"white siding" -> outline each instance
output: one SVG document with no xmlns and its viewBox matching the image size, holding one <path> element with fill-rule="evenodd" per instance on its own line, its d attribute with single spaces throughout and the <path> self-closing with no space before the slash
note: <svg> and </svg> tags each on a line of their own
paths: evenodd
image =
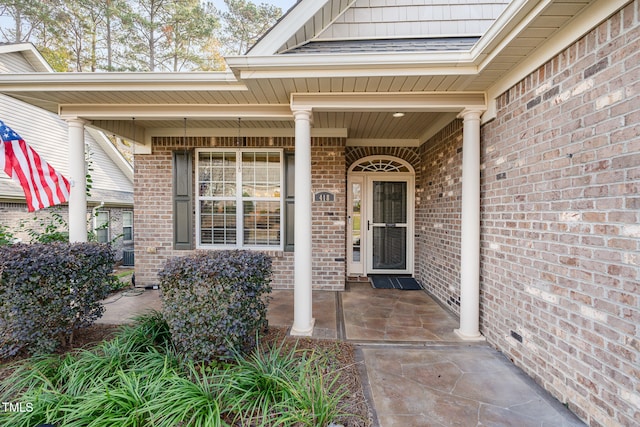
<svg viewBox="0 0 640 427">
<path fill-rule="evenodd" d="M 0 94 L 0 120 L 15 131 L 47 161 L 55 169 L 64 175 L 68 177 L 67 150 L 67 125 L 53 114 Z M 0 181 L 0 195 L 23 195 L 20 186 L 7 178 Z M 5 178 L 4 171 L 2 177 Z"/>
<path fill-rule="evenodd" d="M 18 52 L 13 52 L 11 53 L 7 53 L 0 55 L 0 74 L 13 73 L 19 73 L 34 72 L 34 68 L 26 59 L 22 53 Z"/>
<path fill-rule="evenodd" d="M 91 174 L 93 181 L 93 187 L 97 189 L 126 191 L 133 192 L 132 184 L 119 167 L 112 161 L 108 155 L 86 130 L 85 132 L 85 140 L 88 144 L 93 170 Z"/>
<path fill-rule="evenodd" d="M 0 94 L 0 120 L 14 130 L 52 166 L 58 171 L 67 177 L 69 176 L 68 153 L 68 128 L 67 123 L 56 115 L 6 96 Z M 132 193 L 133 189 L 132 184 L 123 173 L 111 160 L 89 133 L 85 130 L 85 140 L 90 148 L 93 161 L 93 168 L 92 175 L 94 188 Z M 0 196 L 7 196 L 23 195 L 21 188 L 2 173 L 2 179 L 0 179 Z M 98 200 L 108 202 L 120 202 L 116 200 Z"/>
<path fill-rule="evenodd" d="M 359 0 L 316 37 L 316 40 L 355 39 L 402 37 L 478 36 L 483 34 L 507 6 L 509 0 L 426 0 L 419 2 L 412 0 Z"/>
</svg>

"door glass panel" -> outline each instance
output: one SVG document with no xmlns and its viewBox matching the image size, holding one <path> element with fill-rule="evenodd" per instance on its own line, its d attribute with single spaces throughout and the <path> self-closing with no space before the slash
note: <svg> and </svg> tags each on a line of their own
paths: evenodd
<svg viewBox="0 0 640 427">
<path fill-rule="evenodd" d="M 407 182 L 381 181 L 373 181 L 373 223 L 380 224 L 406 224 L 407 220 Z"/>
<path fill-rule="evenodd" d="M 362 187 L 360 183 L 352 183 L 352 220 L 351 224 L 352 242 L 352 262 L 360 262 L 361 258 L 361 187 Z"/>
<path fill-rule="evenodd" d="M 372 220 L 373 224 L 372 259 L 372 270 L 405 270 L 407 266 L 407 181 L 373 181 L 373 205 Z"/>
<path fill-rule="evenodd" d="M 373 269 L 386 270 L 402 270 L 406 269 L 406 234 L 407 228 L 401 227 L 402 228 L 381 226 L 373 228 Z"/>
</svg>

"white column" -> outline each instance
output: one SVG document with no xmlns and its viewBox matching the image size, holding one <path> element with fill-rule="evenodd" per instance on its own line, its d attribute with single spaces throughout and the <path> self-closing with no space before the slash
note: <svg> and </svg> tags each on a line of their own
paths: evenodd
<svg viewBox="0 0 640 427">
<path fill-rule="evenodd" d="M 480 119 L 481 111 L 473 110 L 466 110 L 460 115 L 464 118 L 463 132 L 462 198 L 461 217 L 461 259 L 460 320 L 460 328 L 454 331 L 461 338 L 467 340 L 483 340 L 484 338 L 479 331 L 479 290 L 480 256 Z"/>
<path fill-rule="evenodd" d="M 312 197 L 311 174 L 311 121 L 312 115 L 311 110 L 296 110 L 293 112 L 295 121 L 295 237 L 294 242 L 295 246 L 294 259 L 294 321 L 291 331 L 291 335 L 304 336 L 311 336 L 314 328 L 314 320 L 312 316 Z"/>
<path fill-rule="evenodd" d="M 86 180 L 85 152 L 84 141 L 84 121 L 77 119 L 68 119 L 69 145 L 69 170 L 71 186 L 70 195 L 68 203 L 69 209 L 69 242 L 87 242 L 87 219 Z"/>
</svg>

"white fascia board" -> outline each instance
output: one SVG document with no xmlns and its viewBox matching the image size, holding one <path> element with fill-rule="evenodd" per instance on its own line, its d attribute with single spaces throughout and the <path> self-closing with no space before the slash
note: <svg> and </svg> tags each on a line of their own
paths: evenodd
<svg viewBox="0 0 640 427">
<path fill-rule="evenodd" d="M 302 0 L 291 9 L 288 12 L 274 27 L 247 52 L 247 56 L 252 56 L 271 55 L 276 53 L 280 48 L 284 44 L 300 29 L 300 26 L 305 24 L 321 10 L 329 0 Z"/>
<path fill-rule="evenodd" d="M 500 95 L 574 43 L 606 19 L 628 4 L 631 0 L 600 0 L 591 4 L 580 14 L 547 41 L 542 48 L 537 50 L 523 61 L 512 71 L 488 88 L 487 93 L 489 110 L 483 116 L 483 123 L 496 117 L 495 100 Z"/>
<path fill-rule="evenodd" d="M 156 104 L 109 104 L 103 105 L 81 104 L 60 104 L 58 111 L 59 116 L 64 119 L 81 118 L 92 120 L 130 120 L 131 118 L 153 120 L 182 119 L 186 117 L 193 119 L 216 119 L 220 120 L 227 119 L 235 120 L 239 117 L 256 120 L 293 120 L 293 114 L 288 104 L 232 104 L 168 104 L 164 105 Z"/>
<path fill-rule="evenodd" d="M 20 91 L 67 91 L 71 92 L 88 91 L 112 91 L 125 90 L 148 91 L 183 91 L 202 90 L 247 91 L 246 86 L 238 82 L 232 72 L 195 72 L 173 73 L 144 73 L 35 73 L 13 74 L 0 74 L 0 88 L 3 92 Z"/>
<path fill-rule="evenodd" d="M 539 13 L 545 9 L 554 0 L 512 0 L 499 16 L 471 49 L 471 54 L 475 61 L 482 57 L 481 68 L 489 62 L 488 58 L 492 59 L 528 25 L 531 21 L 537 17 Z M 495 47 L 491 48 L 494 43 Z"/>
<path fill-rule="evenodd" d="M 361 93 L 292 93 L 290 103 L 292 109 L 297 109 L 319 111 L 386 111 L 425 112 L 429 111 L 440 112 L 459 112 L 467 108 L 477 108 L 482 110 L 486 109 L 486 97 L 484 92 L 414 92 L 392 93 L 376 93 L 365 92 Z"/>
<path fill-rule="evenodd" d="M 328 77 L 379 76 L 396 76 L 421 74 L 448 75 L 465 75 L 478 73 L 477 67 L 473 62 L 469 52 L 438 52 L 436 53 L 403 53 L 335 55 L 287 55 L 252 57 L 247 56 L 227 58 L 229 65 L 238 72 L 241 80 L 248 79 Z"/>
<path fill-rule="evenodd" d="M 131 182 L 133 185 L 133 167 L 123 156 L 114 145 L 101 130 L 89 126 L 85 126 L 86 130 L 90 133 L 107 155 L 116 165 Z"/>
</svg>

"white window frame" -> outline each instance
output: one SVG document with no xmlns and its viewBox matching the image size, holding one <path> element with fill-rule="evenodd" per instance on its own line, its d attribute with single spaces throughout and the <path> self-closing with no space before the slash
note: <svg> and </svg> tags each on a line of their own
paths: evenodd
<svg viewBox="0 0 640 427">
<path fill-rule="evenodd" d="M 133 221 L 133 211 L 125 210 L 122 213 L 122 229 L 123 241 L 128 242 L 134 241 L 133 240 L 133 234 L 134 230 Z M 131 220 L 129 228 L 131 228 L 131 239 L 125 239 L 124 236 L 125 236 L 124 229 L 128 227 L 126 226 L 125 225 L 125 215 L 130 215 Z"/>
<path fill-rule="evenodd" d="M 284 211 L 285 207 L 284 186 L 284 150 L 276 148 L 255 148 L 251 147 L 235 148 L 217 148 L 213 147 L 196 149 L 195 162 L 195 179 L 196 227 L 196 249 L 244 249 L 262 251 L 284 251 Z M 242 153 L 258 153 L 260 152 L 270 152 L 279 154 L 280 176 L 279 186 L 280 190 L 279 201 L 280 213 L 279 230 L 279 245 L 244 245 L 244 207 L 242 191 Z M 201 201 L 206 200 L 214 200 L 214 197 L 200 196 L 199 192 L 200 184 L 199 176 L 200 166 L 200 153 L 220 153 L 223 152 L 236 152 L 236 193 L 235 197 L 236 207 L 236 244 L 201 244 Z M 252 198 L 251 201 L 274 201 L 274 198 Z"/>
</svg>

